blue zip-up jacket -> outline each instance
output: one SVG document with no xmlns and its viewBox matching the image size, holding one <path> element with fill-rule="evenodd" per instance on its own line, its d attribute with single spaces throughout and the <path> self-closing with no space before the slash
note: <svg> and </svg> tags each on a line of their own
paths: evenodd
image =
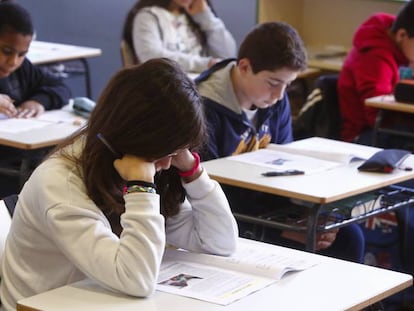
<svg viewBox="0 0 414 311">
<path fill-rule="evenodd" d="M 275 104 L 268 108 L 257 110 L 257 129 L 248 119 L 245 112 L 243 112 L 239 106 L 240 112 L 238 113 L 231 107 L 231 103 L 219 102 L 210 98 L 227 98 L 233 91 L 229 75 L 228 83 L 227 87 L 222 84 L 217 85 L 210 79 L 213 74 L 223 70 L 229 72 L 232 63 L 236 63 L 234 59 L 227 59 L 217 64 L 204 72 L 196 79 L 196 83 L 199 87 L 203 100 L 209 135 L 207 147 L 202 150 L 201 155 L 203 161 L 233 155 L 266 147 L 270 143 L 284 144 L 293 141 L 292 131 L 291 114 L 290 106 L 287 94 L 279 101 Z M 210 89 L 214 89 L 215 95 L 210 97 L 207 90 L 202 87 L 210 83 Z"/>
<path fill-rule="evenodd" d="M 27 100 L 33 100 L 38 102 L 44 106 L 45 110 L 59 109 L 68 103 L 71 94 L 70 90 L 62 81 L 62 79 L 57 77 L 34 65 L 26 58 L 18 69 L 7 77 L 0 79 L 0 94 L 6 94 L 14 100 L 14 105 L 17 107 Z"/>
</svg>

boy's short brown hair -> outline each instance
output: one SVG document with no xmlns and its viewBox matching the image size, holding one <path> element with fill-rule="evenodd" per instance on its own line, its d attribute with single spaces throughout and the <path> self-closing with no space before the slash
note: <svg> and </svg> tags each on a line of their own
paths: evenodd
<svg viewBox="0 0 414 311">
<path fill-rule="evenodd" d="M 391 30 L 394 34 L 395 33 L 400 29 L 405 29 L 410 37 L 414 37 L 414 1 L 412 0 L 411 0 L 402 7 L 396 17 L 396 19 L 393 24 Z"/>
<path fill-rule="evenodd" d="M 306 51 L 303 42 L 298 33 L 293 27 L 286 23 L 280 22 L 268 22 L 260 24 L 253 28 L 245 38 L 240 46 L 238 54 L 238 60 L 245 58 L 249 59 L 253 72 L 255 73 L 266 70 L 273 71 L 283 68 L 287 68 L 296 71 L 302 71 L 306 69 L 307 65 L 307 60 Z"/>
</svg>

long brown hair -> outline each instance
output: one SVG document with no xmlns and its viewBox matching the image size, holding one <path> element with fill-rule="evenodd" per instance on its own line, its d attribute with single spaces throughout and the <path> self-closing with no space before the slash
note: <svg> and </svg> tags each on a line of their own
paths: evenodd
<svg viewBox="0 0 414 311">
<path fill-rule="evenodd" d="M 133 49 L 133 40 L 132 27 L 134 19 L 137 13 L 142 9 L 146 7 L 155 6 L 161 7 L 167 10 L 169 7 L 172 0 L 138 0 L 135 5 L 131 8 L 126 17 L 123 29 L 122 37 L 125 42 Z M 207 43 L 206 34 L 202 31 L 200 27 L 188 13 L 183 9 L 181 9 L 181 12 L 186 15 L 191 27 L 198 37 L 202 46 L 204 51 L 207 47 L 206 45 Z M 209 0 L 205 1 L 216 16 L 216 14 L 212 5 Z M 137 58 L 139 58 L 137 54 Z"/>
<path fill-rule="evenodd" d="M 122 190 L 125 183 L 113 167 L 114 155 L 97 137 L 100 132 L 119 154 L 129 154 L 148 159 L 159 159 L 179 149 L 188 147 L 192 149 L 199 147 L 203 142 L 206 134 L 200 97 L 194 84 L 174 61 L 166 59 L 152 59 L 140 65 L 120 70 L 110 81 L 102 93 L 91 115 L 87 126 L 64 142 L 57 148 L 61 155 L 77 164 L 86 187 L 88 195 L 107 216 L 113 226 L 119 227 L 119 217 L 124 211 L 124 202 Z M 157 187 L 161 197 L 161 213 L 167 217 L 176 214 L 185 197 L 185 193 L 176 169 L 172 167 L 167 171 L 162 171 L 156 179 Z M 68 148 L 64 148 L 79 139 L 84 139 L 84 148 L 80 156 L 75 158 Z"/>
</svg>

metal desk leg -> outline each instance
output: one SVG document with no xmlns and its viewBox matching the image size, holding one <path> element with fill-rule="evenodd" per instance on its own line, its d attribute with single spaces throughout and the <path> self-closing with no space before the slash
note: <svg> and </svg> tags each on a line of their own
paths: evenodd
<svg viewBox="0 0 414 311">
<path fill-rule="evenodd" d="M 310 252 L 315 252 L 316 248 L 316 240 L 317 228 L 318 220 L 322 204 L 314 204 L 310 209 L 310 211 L 307 222 L 307 229 L 306 234 L 307 232 L 306 243 L 306 250 Z"/>
<path fill-rule="evenodd" d="M 85 58 L 81 58 L 80 60 L 84 68 L 85 81 L 86 93 L 87 97 L 90 98 L 91 98 L 92 94 L 91 89 L 91 85 L 90 72 L 89 65 L 86 59 Z"/>
<path fill-rule="evenodd" d="M 377 114 L 377 115 L 373 131 L 372 144 L 373 146 L 377 146 L 378 142 L 379 130 L 381 124 L 384 116 L 384 111 L 381 109 L 380 109 Z"/>
</svg>

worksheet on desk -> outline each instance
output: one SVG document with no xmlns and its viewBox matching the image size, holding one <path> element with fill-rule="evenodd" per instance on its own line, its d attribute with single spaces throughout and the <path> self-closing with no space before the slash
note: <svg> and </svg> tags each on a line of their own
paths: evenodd
<svg viewBox="0 0 414 311">
<path fill-rule="evenodd" d="M 320 259 L 309 256 L 305 253 L 288 254 L 279 249 L 267 249 L 252 243 L 239 244 L 237 251 L 229 257 L 187 252 L 182 250 L 167 249 L 164 255 L 157 284 L 157 290 L 202 300 L 222 305 L 227 305 L 280 280 L 288 272 L 298 272 L 312 267 L 319 264 Z"/>
<path fill-rule="evenodd" d="M 243 162 L 262 166 L 273 170 L 274 171 L 298 170 L 306 172 L 304 174 L 310 174 L 331 169 L 345 164 L 344 163 L 325 160 L 307 156 L 294 154 L 285 152 L 267 149 L 261 149 L 256 151 L 241 154 L 236 156 L 228 157 L 229 160 Z"/>
<path fill-rule="evenodd" d="M 15 133 L 27 131 L 43 127 L 48 125 L 48 123 L 46 122 L 34 119 L 25 119 L 12 118 L 8 119 L 5 119 L 0 121 L 0 132 Z"/>
</svg>

